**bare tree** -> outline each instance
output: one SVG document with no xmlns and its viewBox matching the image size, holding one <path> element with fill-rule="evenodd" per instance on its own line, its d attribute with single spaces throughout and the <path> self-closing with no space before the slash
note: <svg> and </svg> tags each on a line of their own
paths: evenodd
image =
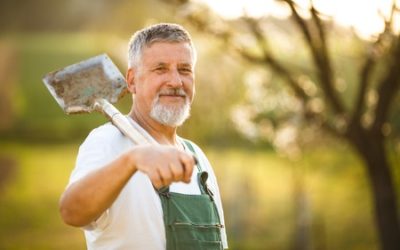
<svg viewBox="0 0 400 250">
<path fill-rule="evenodd" d="M 329 29 L 327 20 L 311 3 L 309 9 L 304 10 L 297 6 L 293 0 L 278 0 L 291 9 L 291 17 L 297 34 L 301 34 L 305 45 L 309 51 L 310 60 L 313 66 L 314 81 L 317 91 L 307 91 L 301 81 L 300 75 L 310 75 L 302 69 L 295 70 L 275 55 L 269 44 L 268 33 L 263 27 L 263 18 L 242 17 L 241 23 L 246 25 L 248 33 L 257 44 L 251 46 L 238 42 L 236 29 L 227 20 L 217 19 L 205 10 L 201 12 L 199 6 L 193 7 L 193 2 L 183 0 L 179 1 L 167 1 L 179 5 L 184 11 L 186 19 L 199 30 L 217 37 L 225 42 L 226 48 L 230 49 L 252 64 L 260 65 L 281 78 L 289 89 L 293 92 L 296 99 L 301 105 L 301 109 L 297 112 L 308 126 L 321 127 L 323 131 L 340 138 L 351 146 L 363 161 L 370 181 L 375 211 L 375 218 L 382 249 L 387 250 L 400 249 L 400 224 L 393 176 L 386 148 L 388 134 L 392 128 L 390 122 L 390 113 L 400 88 L 400 35 L 393 30 L 393 18 L 399 10 L 394 0 L 389 17 L 382 16 L 385 21 L 385 29 L 372 41 L 362 41 L 365 45 L 361 55 L 363 62 L 358 71 L 352 72 L 357 80 L 357 91 L 350 106 L 345 103 L 343 94 L 336 87 L 337 77 L 332 56 L 329 49 Z M 324 112 L 318 111 L 313 103 L 318 97 L 325 108 Z M 307 18 L 299 12 L 305 10 L 308 14 Z M 368 101 L 371 94 L 375 97 L 373 102 Z"/>
</svg>

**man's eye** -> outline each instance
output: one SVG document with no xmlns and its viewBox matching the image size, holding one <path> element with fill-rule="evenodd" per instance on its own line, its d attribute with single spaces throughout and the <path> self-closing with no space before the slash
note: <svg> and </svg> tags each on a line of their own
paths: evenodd
<svg viewBox="0 0 400 250">
<path fill-rule="evenodd" d="M 193 71 L 189 68 L 183 68 L 178 70 L 181 72 L 187 74 L 191 73 Z"/>
<path fill-rule="evenodd" d="M 164 72 L 167 70 L 165 67 L 164 67 L 159 67 L 155 68 L 156 73 L 157 72 L 161 72 L 159 73 Z"/>
</svg>

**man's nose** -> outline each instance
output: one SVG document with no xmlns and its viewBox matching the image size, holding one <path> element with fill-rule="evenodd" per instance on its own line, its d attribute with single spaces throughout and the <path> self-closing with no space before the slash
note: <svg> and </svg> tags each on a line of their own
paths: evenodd
<svg viewBox="0 0 400 250">
<path fill-rule="evenodd" d="M 172 87 L 173 88 L 182 87 L 183 85 L 183 81 L 181 76 L 178 71 L 179 70 L 172 70 L 171 69 L 170 74 L 168 81 L 168 85 Z"/>
</svg>

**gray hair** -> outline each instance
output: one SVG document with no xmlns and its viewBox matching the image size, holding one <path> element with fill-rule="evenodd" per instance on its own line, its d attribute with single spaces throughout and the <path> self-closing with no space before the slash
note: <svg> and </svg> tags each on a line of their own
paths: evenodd
<svg viewBox="0 0 400 250">
<path fill-rule="evenodd" d="M 148 27 L 138 31 L 133 35 L 129 43 L 128 58 L 128 69 L 139 64 L 142 54 L 144 48 L 156 42 L 169 42 L 173 43 L 186 42 L 190 45 L 192 52 L 194 63 L 196 62 L 197 54 L 191 38 L 189 33 L 181 26 L 177 24 L 167 23 L 160 23 Z"/>
</svg>

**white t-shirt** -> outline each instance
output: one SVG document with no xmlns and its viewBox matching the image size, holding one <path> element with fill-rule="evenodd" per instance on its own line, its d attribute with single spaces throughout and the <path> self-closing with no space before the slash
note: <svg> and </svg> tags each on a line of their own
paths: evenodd
<svg viewBox="0 0 400 250">
<path fill-rule="evenodd" d="M 149 178 L 144 173 L 137 171 L 126 184 L 119 195 L 110 208 L 105 211 L 97 220 L 83 228 L 84 230 L 88 249 L 100 249 L 109 250 L 116 249 L 161 250 L 166 248 L 166 241 L 162 207 L 160 199 L 153 187 Z M 69 185 L 74 182 L 85 176 L 92 171 L 101 168 L 114 159 L 134 146 L 134 144 L 126 137 L 110 122 L 93 130 L 80 147 L 75 168 L 71 175 Z M 200 148 L 194 145 L 194 148 L 204 171 L 209 172 L 209 178 L 207 184 L 215 196 L 215 200 L 221 221 L 221 224 L 225 225 L 220 195 L 215 175 L 209 162 Z M 200 191 L 197 179 L 197 168 L 194 168 L 191 182 L 188 184 L 181 182 L 171 184 L 170 191 L 179 193 L 190 194 L 200 194 Z M 221 231 L 222 240 L 224 248 L 228 248 L 225 227 Z M 182 139 L 178 138 L 182 143 Z"/>
</svg>

